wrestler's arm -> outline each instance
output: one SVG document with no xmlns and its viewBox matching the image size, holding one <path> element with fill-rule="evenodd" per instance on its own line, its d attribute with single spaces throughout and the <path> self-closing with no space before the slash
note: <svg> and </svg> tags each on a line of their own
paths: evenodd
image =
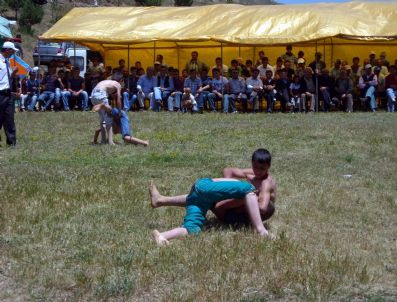
<svg viewBox="0 0 397 302">
<path fill-rule="evenodd" d="M 218 202 L 212 210 L 212 211 L 219 220 L 223 220 L 225 216 L 227 210 L 235 208 L 245 208 L 245 204 L 243 199 L 229 199 Z"/>
<path fill-rule="evenodd" d="M 269 181 L 263 181 L 261 185 L 261 189 L 259 194 L 258 201 L 259 207 L 261 214 L 265 214 L 268 209 L 269 204 L 271 200 L 272 195 L 275 191 L 275 185 L 272 181 L 268 180 Z"/>
<path fill-rule="evenodd" d="M 223 176 L 226 178 L 246 178 L 249 176 L 247 175 L 253 174 L 253 170 L 251 169 L 242 169 L 238 168 L 228 167 L 223 170 Z"/>
</svg>

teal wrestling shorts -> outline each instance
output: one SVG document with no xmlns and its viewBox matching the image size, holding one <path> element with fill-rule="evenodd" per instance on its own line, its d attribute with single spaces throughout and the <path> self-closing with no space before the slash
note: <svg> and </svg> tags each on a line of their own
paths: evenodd
<svg viewBox="0 0 397 302">
<path fill-rule="evenodd" d="M 196 181 L 187 197 L 186 214 L 184 220 L 183 227 L 187 229 L 188 233 L 199 233 L 201 230 L 206 218 L 207 211 L 213 207 L 217 202 L 228 199 L 239 199 L 244 198 L 246 194 L 253 192 L 257 189 L 251 184 L 244 181 L 214 181 L 209 178 L 203 178 Z"/>
</svg>

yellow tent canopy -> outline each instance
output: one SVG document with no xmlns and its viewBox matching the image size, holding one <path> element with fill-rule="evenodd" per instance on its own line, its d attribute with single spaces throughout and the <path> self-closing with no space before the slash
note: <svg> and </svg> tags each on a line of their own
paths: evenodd
<svg viewBox="0 0 397 302">
<path fill-rule="evenodd" d="M 263 50 L 274 64 L 276 57 L 282 53 L 286 44 L 291 44 L 304 50 L 307 58 L 311 57 L 316 50 L 323 52 L 328 62 L 332 62 L 336 58 L 351 60 L 352 56 L 368 57 L 369 51 L 387 51 L 389 59 L 397 57 L 397 3 L 365 3 L 352 2 L 338 4 L 278 5 L 248 6 L 225 4 L 195 7 L 118 7 L 74 8 L 39 38 L 43 40 L 62 41 L 73 41 L 104 53 L 107 65 L 117 65 L 118 59 L 123 58 L 132 61 L 139 60 L 147 64 L 152 64 L 156 54 L 162 53 L 167 64 L 182 67 L 189 58 L 191 50 L 199 50 L 200 58 L 212 67 L 215 57 L 222 56 L 225 62 L 234 58 L 255 59 L 257 50 Z"/>
</svg>

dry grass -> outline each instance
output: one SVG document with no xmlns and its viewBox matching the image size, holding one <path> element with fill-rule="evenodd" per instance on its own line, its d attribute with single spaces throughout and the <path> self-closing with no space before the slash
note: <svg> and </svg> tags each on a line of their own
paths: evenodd
<svg viewBox="0 0 397 302">
<path fill-rule="evenodd" d="M 16 116 L 19 142 L 18 149 L 0 148 L 0 301 L 297 301 L 395 301 L 397 297 L 397 149 L 396 132 L 397 118 L 396 114 L 376 113 L 293 115 L 283 114 L 263 115 L 196 115 L 131 113 L 135 136 L 150 140 L 151 146 L 146 148 L 120 144 L 115 147 L 89 145 L 97 119 L 96 114 L 79 112 L 61 113 L 21 113 Z M 274 155 L 272 170 L 279 187 L 276 215 L 270 221 L 271 230 L 279 236 L 275 242 L 262 241 L 249 229 L 235 230 L 220 226 L 211 217 L 207 230 L 200 235 L 174 242 L 167 248 L 157 248 L 149 238 L 152 228 L 166 229 L 181 223 L 184 211 L 176 208 L 150 209 L 147 188 L 149 180 L 154 179 L 164 194 L 186 193 L 195 179 L 206 176 L 220 176 L 224 166 L 249 166 L 250 153 L 258 147 L 267 147 Z M 352 178 L 344 179 L 344 174 L 352 174 Z"/>
</svg>

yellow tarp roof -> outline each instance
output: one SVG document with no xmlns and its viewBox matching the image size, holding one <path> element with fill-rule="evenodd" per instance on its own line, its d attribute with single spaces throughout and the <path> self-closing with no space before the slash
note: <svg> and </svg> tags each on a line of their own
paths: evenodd
<svg viewBox="0 0 397 302">
<path fill-rule="evenodd" d="M 246 6 L 231 4 L 224 4 L 195 7 L 118 7 L 74 8 L 39 38 L 44 40 L 65 41 L 73 41 L 88 46 L 93 49 L 102 50 L 110 48 L 114 45 L 129 45 L 148 42 L 157 41 L 159 47 L 177 43 L 196 42 L 204 42 L 210 45 L 219 45 L 219 43 L 246 45 L 276 45 L 311 41 L 334 37 L 341 39 L 355 39 L 385 41 L 397 39 L 397 3 L 363 3 L 351 2 L 342 4 L 327 3 L 300 5 L 278 5 Z"/>
</svg>

